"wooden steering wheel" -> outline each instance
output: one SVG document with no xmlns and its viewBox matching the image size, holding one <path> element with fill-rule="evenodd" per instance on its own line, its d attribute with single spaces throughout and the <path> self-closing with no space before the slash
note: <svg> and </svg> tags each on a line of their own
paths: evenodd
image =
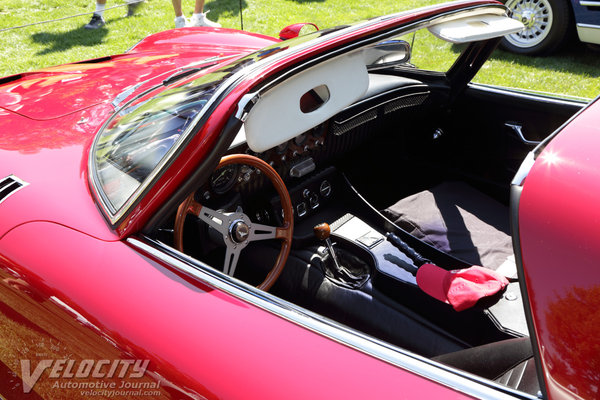
<svg viewBox="0 0 600 400">
<path fill-rule="evenodd" d="M 231 164 L 245 164 L 256 168 L 270 179 L 278 193 L 283 211 L 283 226 L 275 227 L 252 222 L 248 216 L 242 212 L 226 212 L 218 210 L 212 210 L 195 201 L 193 193 L 178 207 L 174 228 L 175 245 L 178 250 L 183 252 L 183 227 L 187 214 L 193 214 L 219 232 L 223 237 L 226 247 L 226 252 L 223 269 L 225 274 L 233 277 L 241 250 L 247 246 L 249 242 L 276 238 L 282 241 L 280 252 L 274 266 L 268 274 L 265 280 L 257 288 L 264 290 L 270 289 L 282 272 L 290 251 L 293 233 L 293 210 L 290 197 L 283 181 L 279 175 L 269 164 L 254 156 L 243 154 L 233 154 L 222 158 L 217 168 L 218 169 Z"/>
</svg>

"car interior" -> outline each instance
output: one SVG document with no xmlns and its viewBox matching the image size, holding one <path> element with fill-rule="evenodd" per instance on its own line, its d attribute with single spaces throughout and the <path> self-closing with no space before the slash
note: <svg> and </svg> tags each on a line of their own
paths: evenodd
<svg viewBox="0 0 600 400">
<path fill-rule="evenodd" d="M 424 71 L 412 65 L 410 43 L 405 39 L 345 56 L 309 70 L 295 82 L 286 82 L 286 91 L 277 95 L 277 87 L 260 98 L 225 154 L 238 161 L 222 162 L 208 179 L 152 233 L 156 239 L 242 281 L 258 287 L 296 305 L 405 350 L 535 396 L 540 391 L 518 276 L 511 233 L 510 184 L 527 154 L 583 107 L 581 103 L 468 83 L 471 76 L 457 68 L 441 73 Z M 460 312 L 427 294 L 417 286 L 417 269 L 427 262 L 449 271 L 464 269 L 477 265 L 498 272 L 510 282 L 501 292 L 480 299 L 474 306 Z M 498 43 L 497 38 L 470 44 L 457 58 L 472 56 L 476 60 Z M 397 56 L 389 63 L 373 53 L 382 49 Z M 353 78 L 336 88 L 338 74 L 347 74 Z M 272 182 L 271 167 L 284 183 Z M 272 279 L 274 266 L 282 264 L 279 276 Z M 266 166 L 246 161 L 252 157 L 262 160 Z M 296 114 L 290 114 L 285 104 L 292 103 Z M 299 103 L 285 100 L 298 93 Z M 293 221 L 293 234 L 283 229 Z M 284 190 L 290 200 L 281 198 Z"/>
</svg>

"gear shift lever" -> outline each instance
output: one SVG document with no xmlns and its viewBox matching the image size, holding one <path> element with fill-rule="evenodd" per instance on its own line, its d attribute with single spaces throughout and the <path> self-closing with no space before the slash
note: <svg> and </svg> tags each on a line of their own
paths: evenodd
<svg viewBox="0 0 600 400">
<path fill-rule="evenodd" d="M 341 267 L 332 245 L 330 238 L 331 231 L 330 226 L 326 223 L 322 223 L 317 225 L 313 228 L 313 231 L 318 240 L 325 241 L 328 248 L 330 254 L 333 260 L 337 270 L 340 271 Z"/>
</svg>

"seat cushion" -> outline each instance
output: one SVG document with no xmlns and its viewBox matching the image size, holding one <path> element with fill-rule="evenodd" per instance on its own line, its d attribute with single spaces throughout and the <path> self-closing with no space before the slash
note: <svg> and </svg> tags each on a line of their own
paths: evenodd
<svg viewBox="0 0 600 400">
<path fill-rule="evenodd" d="M 452 181 L 443 183 L 429 190 L 423 191 L 402 199 L 383 211 L 384 215 L 405 231 L 446 253 L 474 265 L 478 265 L 495 270 L 509 277 L 516 277 L 516 272 L 510 232 L 508 207 L 463 182 Z"/>
</svg>

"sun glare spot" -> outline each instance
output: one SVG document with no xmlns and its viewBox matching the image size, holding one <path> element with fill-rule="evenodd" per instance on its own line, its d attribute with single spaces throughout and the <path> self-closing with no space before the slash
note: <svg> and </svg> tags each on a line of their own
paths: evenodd
<svg viewBox="0 0 600 400">
<path fill-rule="evenodd" d="M 548 151 L 543 153 L 540 157 L 543 164 L 547 165 L 551 167 L 556 166 L 562 162 L 561 158 L 556 152 L 552 151 Z"/>
</svg>

